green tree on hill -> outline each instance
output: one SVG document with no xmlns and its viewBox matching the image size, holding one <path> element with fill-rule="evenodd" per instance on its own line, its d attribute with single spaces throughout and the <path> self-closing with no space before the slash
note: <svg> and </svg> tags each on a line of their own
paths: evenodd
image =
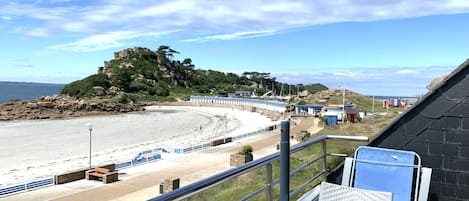
<svg viewBox="0 0 469 201">
<path fill-rule="evenodd" d="M 67 94 L 71 96 L 78 97 L 89 97 L 93 96 L 93 87 L 95 86 L 99 86 L 105 88 L 103 89 L 108 89 L 111 85 L 106 75 L 102 74 L 97 74 L 86 77 L 82 80 L 78 80 L 68 84 L 64 86 L 65 87 L 61 90 L 61 94 Z"/>
<path fill-rule="evenodd" d="M 191 58 L 185 58 L 181 61 L 173 58 L 179 52 L 166 45 L 160 45 L 157 50 L 150 50 L 146 48 L 129 48 L 116 53 L 116 58 L 106 62 L 106 66 L 102 68 L 98 74 L 90 76 L 84 79 L 73 82 L 65 86 L 61 93 L 77 97 L 94 97 L 93 87 L 98 86 L 104 88 L 109 96 L 113 96 L 125 93 L 125 97 L 119 99 L 125 102 L 141 99 L 147 100 L 153 97 L 182 96 L 185 97 L 193 93 L 198 94 L 226 94 L 241 90 L 255 91 L 259 96 L 270 90 L 278 92 L 282 90 L 286 91 L 286 86 L 290 87 L 290 85 L 278 82 L 270 73 L 260 72 L 244 72 L 241 76 L 234 73 L 228 73 L 212 70 L 206 70 L 196 69 Z M 116 93 L 115 90 L 120 90 L 120 93 Z M 132 100 L 128 99 L 132 96 Z"/>
</svg>

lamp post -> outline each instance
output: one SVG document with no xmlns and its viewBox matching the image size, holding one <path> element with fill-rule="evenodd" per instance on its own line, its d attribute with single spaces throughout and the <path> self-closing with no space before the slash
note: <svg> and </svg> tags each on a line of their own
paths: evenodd
<svg viewBox="0 0 469 201">
<path fill-rule="evenodd" d="M 342 101 L 343 105 L 342 103 L 343 108 L 342 115 L 342 123 L 345 123 L 345 119 L 347 116 L 345 113 L 345 82 L 343 85 L 343 92 L 342 90 L 343 94 Z"/>
<path fill-rule="evenodd" d="M 86 124 L 88 128 L 89 132 L 89 169 L 93 168 L 92 167 L 91 159 L 92 155 L 91 157 L 92 149 L 92 135 L 93 125 L 91 123 L 87 123 L 89 124 Z"/>
<path fill-rule="evenodd" d="M 225 112 L 224 117 L 224 129 L 223 134 L 224 132 L 224 138 L 223 136 L 224 140 L 224 144 L 226 144 L 226 139 L 227 125 L 227 115 Z"/>
</svg>

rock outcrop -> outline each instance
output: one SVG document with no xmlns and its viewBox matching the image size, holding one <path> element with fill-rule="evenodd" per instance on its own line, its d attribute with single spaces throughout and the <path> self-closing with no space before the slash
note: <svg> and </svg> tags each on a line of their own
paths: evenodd
<svg viewBox="0 0 469 201">
<path fill-rule="evenodd" d="M 21 101 L 15 101 L 7 103 L 0 103 L 0 121 L 24 119 L 54 119 L 68 117 L 74 117 L 90 115 L 103 114 L 124 113 L 144 110 L 143 105 L 114 103 L 99 103 L 86 101 L 77 99 L 67 96 L 45 96 L 37 100 Z"/>
</svg>

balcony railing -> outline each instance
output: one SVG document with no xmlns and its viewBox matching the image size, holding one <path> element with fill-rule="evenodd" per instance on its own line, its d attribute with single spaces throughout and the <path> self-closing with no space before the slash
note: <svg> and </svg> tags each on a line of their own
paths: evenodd
<svg viewBox="0 0 469 201">
<path fill-rule="evenodd" d="M 289 145 L 290 136 L 289 133 L 289 122 L 283 121 L 281 125 L 282 129 L 281 133 L 282 139 L 280 145 L 280 152 L 275 153 L 234 168 L 183 187 L 174 191 L 164 194 L 149 200 L 153 201 L 182 200 L 198 194 L 221 184 L 241 175 L 243 175 L 259 168 L 266 167 L 266 172 L 265 185 L 258 189 L 255 189 L 240 200 L 249 200 L 262 193 L 266 193 L 266 200 L 273 200 L 273 186 L 280 184 L 280 200 L 287 200 L 301 192 L 307 186 L 319 178 L 325 179 L 328 173 L 327 166 L 327 156 L 346 156 L 339 154 L 327 154 L 326 144 L 326 140 L 335 140 L 358 141 L 367 142 L 369 137 L 361 136 L 321 135 L 291 147 Z M 302 165 L 291 171 L 289 166 L 290 160 L 290 155 L 305 149 L 311 146 L 321 143 L 321 155 L 306 162 Z M 290 177 L 319 161 L 321 162 L 322 170 L 294 189 L 290 192 L 289 185 Z M 272 166 L 273 162 L 280 159 L 280 178 L 273 181 Z"/>
</svg>

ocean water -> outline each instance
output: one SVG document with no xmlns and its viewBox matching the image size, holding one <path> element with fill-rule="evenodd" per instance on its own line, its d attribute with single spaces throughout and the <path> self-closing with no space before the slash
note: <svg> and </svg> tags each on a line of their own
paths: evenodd
<svg viewBox="0 0 469 201">
<path fill-rule="evenodd" d="M 59 92 L 64 86 L 64 84 L 59 84 L 37 83 L 13 82 L 0 82 L 0 102 L 7 102 L 13 99 L 29 100 L 36 99 L 42 96 L 52 95 L 61 93 Z"/>
</svg>

